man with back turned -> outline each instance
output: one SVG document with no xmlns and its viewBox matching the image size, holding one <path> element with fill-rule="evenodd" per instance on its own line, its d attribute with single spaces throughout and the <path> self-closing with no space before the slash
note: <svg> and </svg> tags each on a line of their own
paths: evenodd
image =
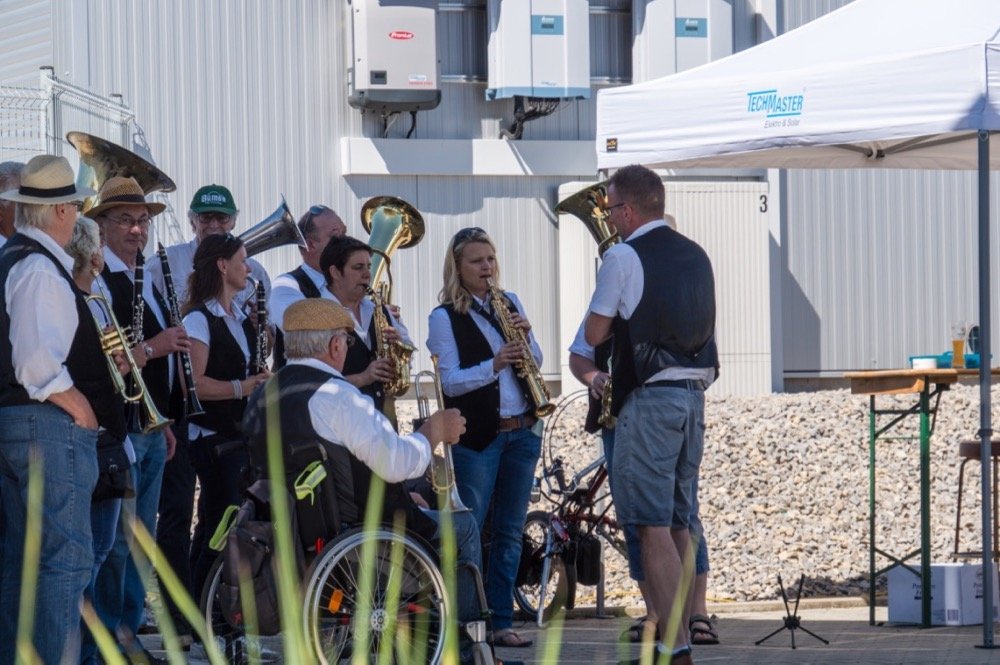
<svg viewBox="0 0 1000 665">
<path fill-rule="evenodd" d="M 607 203 L 608 218 L 625 240 L 605 253 L 585 324 L 586 342 L 596 347 L 614 333 L 612 412 L 617 417 L 612 486 L 617 515 L 623 523 L 638 527 L 642 562 L 662 641 L 656 643 L 656 662 L 688 665 L 692 661 L 685 601 L 694 574 L 689 528 L 694 507 L 694 487 L 701 461 L 704 435 L 704 390 L 718 375 L 718 354 L 714 338 L 715 320 L 714 279 L 710 259 L 699 245 L 668 227 L 664 219 L 664 188 L 660 177 L 645 167 L 634 165 L 619 169 L 609 181 Z M 668 623 L 675 612 L 683 612 L 674 634 L 667 634 Z"/>
</svg>

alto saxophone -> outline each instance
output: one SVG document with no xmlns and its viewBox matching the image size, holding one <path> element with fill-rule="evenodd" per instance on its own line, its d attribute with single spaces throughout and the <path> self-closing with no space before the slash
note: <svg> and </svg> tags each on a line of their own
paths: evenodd
<svg viewBox="0 0 1000 665">
<path fill-rule="evenodd" d="M 516 373 L 527 385 L 534 408 L 535 417 L 541 418 L 551 414 L 555 409 L 555 405 L 550 402 L 551 396 L 545 381 L 533 356 L 527 336 L 523 330 L 515 326 L 511 320 L 508 302 L 491 278 L 488 282 L 489 289 L 488 296 L 506 342 L 519 342 L 523 349 L 523 356 L 516 364 Z"/>
<path fill-rule="evenodd" d="M 389 342 L 385 336 L 385 329 L 391 326 L 385 311 L 386 293 L 389 286 L 388 282 L 381 282 L 377 290 L 369 288 L 369 294 L 375 306 L 371 325 L 375 326 L 375 354 L 380 359 L 387 359 L 391 362 L 392 378 L 384 383 L 384 389 L 387 395 L 398 397 L 406 393 L 410 385 L 410 359 L 416 348 L 400 340 Z"/>
</svg>

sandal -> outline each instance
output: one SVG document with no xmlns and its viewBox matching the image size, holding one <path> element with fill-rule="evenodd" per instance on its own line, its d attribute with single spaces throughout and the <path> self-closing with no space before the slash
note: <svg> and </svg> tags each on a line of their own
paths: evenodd
<svg viewBox="0 0 1000 665">
<path fill-rule="evenodd" d="M 645 634 L 649 633 L 647 626 L 653 625 L 653 635 L 655 640 L 659 640 L 659 634 L 658 627 L 647 617 L 641 617 L 619 635 L 619 642 L 637 643 L 641 643 Z"/>
<path fill-rule="evenodd" d="M 710 617 L 700 614 L 692 614 L 689 621 L 690 639 L 692 644 L 697 645 L 712 645 L 720 643 L 714 622 L 715 616 Z"/>
<path fill-rule="evenodd" d="M 524 648 L 532 645 L 533 640 L 519 636 L 512 628 L 506 628 L 494 632 L 493 639 L 494 646 L 498 647 L 517 648 Z"/>
</svg>

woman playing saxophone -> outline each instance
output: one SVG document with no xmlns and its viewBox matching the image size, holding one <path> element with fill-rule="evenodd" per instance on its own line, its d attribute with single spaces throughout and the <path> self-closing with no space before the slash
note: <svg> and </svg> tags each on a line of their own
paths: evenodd
<svg viewBox="0 0 1000 665">
<path fill-rule="evenodd" d="M 334 237 L 329 241 L 320 258 L 320 266 L 327 281 L 320 296 L 332 300 L 345 307 L 351 314 L 355 323 L 343 371 L 346 379 L 374 401 L 377 410 L 385 412 L 386 385 L 397 379 L 396 363 L 392 358 L 379 354 L 379 350 L 400 344 L 411 345 L 406 328 L 392 314 L 388 306 L 377 306 L 369 295 L 372 277 L 371 264 L 372 248 L 365 243 L 350 236 Z"/>
<path fill-rule="evenodd" d="M 527 510 L 535 467 L 540 453 L 541 439 L 536 429 L 537 407 L 530 382 L 540 380 L 541 350 L 531 334 L 531 326 L 515 293 L 495 288 L 492 299 L 489 294 L 500 278 L 496 249 L 488 234 L 480 228 L 465 228 L 453 236 L 445 255 L 444 284 L 438 299 L 442 304 L 430 313 L 428 350 L 439 357 L 440 375 L 446 408 L 458 408 L 466 418 L 466 432 L 452 449 L 456 481 L 462 503 L 471 509 L 481 529 L 492 500 L 492 536 L 485 585 L 489 607 L 494 613 L 494 636 L 497 646 L 526 646 L 531 643 L 512 631 L 512 593 L 521 547 L 521 532 Z"/>
</svg>

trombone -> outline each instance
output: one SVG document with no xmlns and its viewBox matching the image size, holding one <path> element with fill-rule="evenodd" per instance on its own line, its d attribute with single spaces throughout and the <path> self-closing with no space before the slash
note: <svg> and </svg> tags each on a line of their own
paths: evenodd
<svg viewBox="0 0 1000 665">
<path fill-rule="evenodd" d="M 126 402 L 135 404 L 140 403 L 146 414 L 146 425 L 143 432 L 147 434 L 158 431 L 170 425 L 173 421 L 163 416 L 158 410 L 149 395 L 128 343 L 128 336 L 117 321 L 103 288 L 98 280 L 97 285 L 102 295 L 90 295 L 85 298 L 88 304 L 93 303 L 100 309 L 105 318 L 110 324 L 111 330 L 105 332 L 105 327 L 97 314 L 91 311 L 92 317 L 97 328 L 103 353 L 116 390 Z M 134 380 L 135 390 L 131 394 L 114 360 L 113 353 L 120 350 L 124 355 Z"/>
</svg>

